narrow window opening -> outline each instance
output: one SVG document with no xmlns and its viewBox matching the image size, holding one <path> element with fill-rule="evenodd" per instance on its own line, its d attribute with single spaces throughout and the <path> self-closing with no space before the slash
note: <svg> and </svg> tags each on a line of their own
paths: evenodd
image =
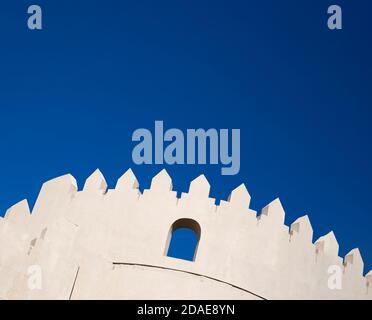
<svg viewBox="0 0 372 320">
<path fill-rule="evenodd" d="M 167 240 L 166 249 L 166 256 L 191 261 L 195 261 L 200 238 L 201 234 L 201 229 L 199 224 L 195 220 L 189 219 L 179 219 L 173 223 L 170 229 Z"/>
</svg>

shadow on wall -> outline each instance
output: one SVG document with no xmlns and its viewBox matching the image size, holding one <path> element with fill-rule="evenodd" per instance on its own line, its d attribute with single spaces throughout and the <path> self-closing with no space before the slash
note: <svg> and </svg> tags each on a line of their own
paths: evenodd
<svg viewBox="0 0 372 320">
<path fill-rule="evenodd" d="M 171 257 L 191 261 L 195 261 L 197 255 L 197 251 L 200 238 L 201 234 L 201 229 L 199 224 L 195 220 L 189 219 L 179 219 L 173 223 L 170 229 L 168 236 L 165 254 L 169 257 Z"/>
</svg>

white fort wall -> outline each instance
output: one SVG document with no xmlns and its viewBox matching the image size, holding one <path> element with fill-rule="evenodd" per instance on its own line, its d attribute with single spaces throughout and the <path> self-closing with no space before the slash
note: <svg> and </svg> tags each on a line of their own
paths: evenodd
<svg viewBox="0 0 372 320">
<path fill-rule="evenodd" d="M 338 256 L 338 244 L 332 231 L 312 243 L 313 232 L 307 215 L 294 221 L 290 228 L 284 224 L 284 211 L 278 198 L 264 208 L 259 216 L 249 208 L 250 196 L 243 184 L 234 190 L 227 201 L 223 201 L 216 207 L 214 199 L 209 198 L 210 185 L 203 175 L 191 182 L 189 192 L 183 193 L 179 200 L 172 188 L 171 179 L 164 169 L 153 178 L 150 189 L 141 194 L 138 189 L 138 182 L 130 169 L 118 181 L 115 189 L 109 190 L 102 174 L 97 170 L 88 178 L 82 191 L 78 193 L 75 179 L 69 174 L 47 182 L 43 185 L 31 215 L 26 201 L 22 201 L 9 209 L 4 218 L 0 220 L 0 299 L 199 299 L 372 299 L 372 271 L 363 277 L 363 262 L 358 249 L 351 250 L 343 259 Z M 202 228 L 195 261 L 186 261 L 165 256 L 170 229 L 173 223 L 182 217 L 196 220 Z M 328 288 L 328 268 L 333 264 L 342 269 L 342 290 L 332 290 Z M 29 279 L 35 267 L 40 266 L 42 281 L 41 289 L 33 289 Z"/>
</svg>

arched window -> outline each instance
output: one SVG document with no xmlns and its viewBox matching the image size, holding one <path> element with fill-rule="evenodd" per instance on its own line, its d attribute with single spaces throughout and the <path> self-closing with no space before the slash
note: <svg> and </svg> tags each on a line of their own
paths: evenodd
<svg viewBox="0 0 372 320">
<path fill-rule="evenodd" d="M 170 257 L 191 261 L 195 261 L 199 242 L 201 234 L 201 229 L 199 224 L 195 220 L 189 219 L 179 219 L 173 223 L 170 229 L 167 240 L 166 246 L 166 250 L 165 254 Z"/>
</svg>

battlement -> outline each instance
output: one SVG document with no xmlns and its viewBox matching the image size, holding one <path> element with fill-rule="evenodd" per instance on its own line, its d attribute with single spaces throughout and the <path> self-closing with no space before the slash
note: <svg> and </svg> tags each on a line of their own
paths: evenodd
<svg viewBox="0 0 372 320">
<path fill-rule="evenodd" d="M 358 249 L 351 250 L 343 259 L 338 256 L 339 245 L 332 231 L 313 242 L 313 230 L 308 216 L 300 217 L 289 226 L 284 225 L 285 212 L 279 198 L 273 201 L 261 210 L 259 215 L 249 208 L 251 197 L 244 184 L 233 190 L 227 201 L 222 200 L 218 206 L 210 196 L 210 186 L 205 176 L 201 175 L 190 183 L 189 192 L 177 197 L 177 193 L 173 190 L 171 178 L 164 169 L 152 179 L 150 188 L 141 193 L 135 176 L 130 169 L 118 180 L 115 189 L 109 189 L 102 173 L 97 169 L 86 181 L 82 191 L 78 191 L 76 181 L 71 175 L 65 175 L 44 183 L 31 214 L 26 200 L 12 206 L 0 220 L 0 299 L 33 299 L 148 298 L 192 298 L 211 299 L 215 298 L 254 299 L 372 299 L 372 270 L 363 277 L 363 261 Z M 188 219 L 196 222 L 200 227 L 200 238 L 194 261 L 186 261 L 166 256 L 171 227 L 178 219 Z M 30 288 L 30 266 L 39 266 L 42 277 L 42 288 Z M 340 270 L 341 287 L 331 285 Z"/>
</svg>

